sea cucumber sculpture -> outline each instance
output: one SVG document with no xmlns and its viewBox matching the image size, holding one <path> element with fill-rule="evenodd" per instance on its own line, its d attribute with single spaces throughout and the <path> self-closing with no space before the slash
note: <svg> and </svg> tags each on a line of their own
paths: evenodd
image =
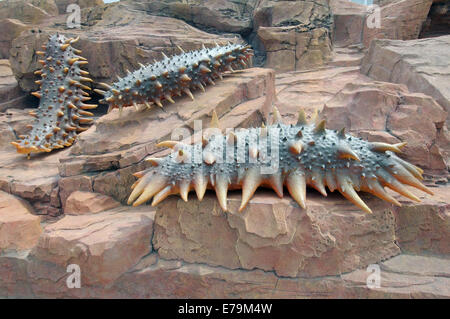
<svg viewBox="0 0 450 319">
<path fill-rule="evenodd" d="M 39 107 L 34 111 L 30 111 L 30 115 L 36 117 L 34 124 L 28 127 L 32 130 L 25 136 L 19 136 L 20 140 L 12 143 L 16 147 L 18 152 L 28 155 L 33 152 L 47 152 L 72 145 L 78 132 L 87 130 L 86 124 L 90 124 L 93 120 L 85 117 L 94 115 L 86 110 L 96 108 L 96 105 L 82 103 L 90 99 L 89 94 L 83 90 L 91 89 L 80 82 L 93 82 L 87 77 L 89 73 L 79 68 L 88 63 L 85 58 L 80 56 L 81 51 L 74 49 L 71 45 L 79 39 L 66 38 L 62 35 L 56 34 L 49 37 L 48 44 L 42 47 L 46 52 L 36 51 L 37 55 L 44 56 L 44 60 L 38 60 L 43 66 L 42 70 L 38 70 L 34 73 L 41 75 L 42 79 L 35 82 L 40 85 L 40 90 L 32 94 L 40 99 Z"/>
<path fill-rule="evenodd" d="M 96 89 L 94 90 L 105 97 L 99 102 L 109 104 L 109 111 L 117 107 L 121 110 L 125 107 L 134 105 L 137 109 L 137 104 L 145 104 L 148 108 L 153 103 L 161 107 L 164 100 L 174 103 L 173 97 L 184 93 L 194 100 L 191 90 L 198 88 L 204 91 L 204 87 L 207 83 L 214 84 L 214 79 L 221 78 L 223 72 L 247 67 L 249 57 L 254 54 L 249 45 L 227 44 L 227 45 L 201 49 L 195 51 L 185 52 L 179 47 L 182 53 L 169 58 L 163 53 L 164 59 L 158 62 L 144 66 L 122 78 L 113 84 L 98 83 L 108 91 Z"/>
<path fill-rule="evenodd" d="M 305 208 L 306 186 L 311 186 L 326 196 L 325 185 L 332 191 L 337 190 L 345 197 L 366 212 L 371 213 L 370 209 L 361 199 L 355 190 L 368 192 L 382 199 L 399 206 L 399 202 L 384 189 L 386 186 L 406 197 L 417 201 L 421 201 L 402 184 L 410 185 L 430 194 L 434 194 L 421 183 L 423 170 L 394 155 L 407 143 L 391 144 L 366 141 L 348 134 L 343 129 L 339 132 L 325 128 L 325 121 L 308 124 L 302 110 L 296 125 L 281 124 L 279 112 L 275 109 L 273 125 L 266 127 L 245 129 L 241 131 L 207 137 L 200 143 L 189 145 L 174 141 L 166 141 L 157 145 L 176 149 L 176 151 L 163 158 L 147 158 L 155 167 L 134 174 L 138 179 L 132 187 L 133 191 L 129 197 L 128 204 L 139 205 L 153 198 L 152 206 L 156 205 L 171 194 L 180 193 L 183 200 L 187 201 L 189 190 L 194 189 L 200 201 L 203 197 L 207 188 L 214 188 L 222 210 L 227 211 L 227 190 L 232 189 L 242 189 L 242 202 L 239 210 L 242 211 L 259 186 L 272 187 L 279 197 L 283 197 L 284 184 L 293 198 L 301 207 Z M 274 172 L 264 173 L 261 169 L 270 167 L 274 162 L 279 161 L 279 165 Z M 217 115 L 213 113 L 213 127 L 218 127 Z M 191 161 L 195 154 L 200 154 L 200 162 Z M 267 145 L 266 153 L 259 145 Z M 241 144 L 243 152 L 238 151 Z"/>
</svg>

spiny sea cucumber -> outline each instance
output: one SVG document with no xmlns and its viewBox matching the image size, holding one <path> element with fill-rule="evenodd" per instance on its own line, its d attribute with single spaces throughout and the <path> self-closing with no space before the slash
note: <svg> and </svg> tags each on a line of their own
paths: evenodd
<svg viewBox="0 0 450 319">
<path fill-rule="evenodd" d="M 80 82 L 92 82 L 87 71 L 82 71 L 80 67 L 88 63 L 86 59 L 80 56 L 81 51 L 70 46 L 79 39 L 67 38 L 62 35 L 56 34 L 49 37 L 48 43 L 42 47 L 46 52 L 36 51 L 36 55 L 45 56 L 40 62 L 43 66 L 42 70 L 35 71 L 35 75 L 41 75 L 42 79 L 35 82 L 40 85 L 40 90 L 31 94 L 40 99 L 39 108 L 28 113 L 36 118 L 34 124 L 28 126 L 31 130 L 28 134 L 19 136 L 20 140 L 11 143 L 16 147 L 18 152 L 28 155 L 33 152 L 47 152 L 72 145 L 78 133 L 87 130 L 86 124 L 90 124 L 93 120 L 85 117 L 94 115 L 86 110 L 96 108 L 97 105 L 82 103 L 91 99 L 86 91 L 91 89 Z"/>
<path fill-rule="evenodd" d="M 345 197 L 366 212 L 371 213 L 371 209 L 361 200 L 356 191 L 365 191 L 396 205 L 402 205 L 383 188 L 387 187 L 412 200 L 421 201 L 402 184 L 407 184 L 433 195 L 419 180 L 423 179 L 421 169 L 396 156 L 407 143 L 390 144 L 377 142 L 368 142 L 345 133 L 344 129 L 339 132 L 325 128 L 325 121 L 308 124 L 302 110 L 296 125 L 288 125 L 281 123 L 279 112 L 275 108 L 274 115 L 274 123 L 268 127 L 254 128 L 207 137 L 200 143 L 189 145 L 174 141 L 165 141 L 158 145 L 177 149 L 164 158 L 147 158 L 155 167 L 134 174 L 138 179 L 132 186 L 133 190 L 128 200 L 128 204 L 141 205 L 153 197 L 152 205 L 155 206 L 171 194 L 180 193 L 183 200 L 187 201 L 189 191 L 194 189 L 200 201 L 203 197 L 207 188 L 214 189 L 222 209 L 227 212 L 227 190 L 232 189 L 242 189 L 242 201 L 239 211 L 243 210 L 259 186 L 271 187 L 281 199 L 283 195 L 283 186 L 286 185 L 291 196 L 301 207 L 305 209 L 306 185 L 311 186 L 326 196 L 326 185 L 332 193 L 336 189 Z M 271 166 L 274 159 L 280 162 L 275 172 L 263 173 L 261 169 Z M 196 152 L 200 152 L 202 160 L 197 163 L 191 160 Z M 217 161 L 225 158 L 227 146 L 231 148 L 229 160 Z M 239 145 L 243 145 L 244 152 L 239 154 Z M 267 145 L 267 153 L 262 149 L 259 145 Z M 213 113 L 213 122 L 217 123 L 217 115 Z"/>
<path fill-rule="evenodd" d="M 98 83 L 108 91 L 96 89 L 94 90 L 105 97 L 99 102 L 109 104 L 109 111 L 117 107 L 121 110 L 125 107 L 133 105 L 137 108 L 137 104 L 145 104 L 148 108 L 153 103 L 161 107 L 164 100 L 174 103 L 173 97 L 184 93 L 194 100 L 191 90 L 199 88 L 204 91 L 206 84 L 214 84 L 214 79 L 221 78 L 223 72 L 248 67 L 249 59 L 253 54 L 250 46 L 238 44 L 228 44 L 224 46 L 219 46 L 186 52 L 179 47 L 182 53 L 168 58 L 163 52 L 164 60 L 145 66 L 141 64 L 141 68 L 131 73 L 112 84 Z"/>
</svg>

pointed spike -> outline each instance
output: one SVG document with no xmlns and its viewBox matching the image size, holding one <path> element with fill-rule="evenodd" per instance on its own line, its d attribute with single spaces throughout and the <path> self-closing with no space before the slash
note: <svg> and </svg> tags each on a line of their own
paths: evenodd
<svg viewBox="0 0 450 319">
<path fill-rule="evenodd" d="M 313 171 L 312 174 L 311 186 L 321 193 L 323 196 L 327 196 L 327 195 L 324 183 L 324 176 L 321 172 L 317 171 Z"/>
<path fill-rule="evenodd" d="M 401 148 L 405 146 L 407 142 L 395 144 L 392 145 L 387 143 L 377 142 L 371 142 L 370 145 L 371 150 L 377 152 L 381 152 L 390 151 L 398 153 L 401 153 Z"/>
<path fill-rule="evenodd" d="M 97 84 L 108 90 L 111 90 L 112 88 L 111 86 L 105 83 L 101 82 L 100 82 Z"/>
<path fill-rule="evenodd" d="M 301 174 L 296 172 L 291 172 L 288 176 L 286 180 L 286 184 L 289 192 L 290 193 L 292 198 L 304 209 L 306 208 L 306 202 L 305 204 L 306 196 L 306 184 L 304 175 Z"/>
<path fill-rule="evenodd" d="M 280 124 L 282 123 L 282 119 L 280 114 L 278 108 L 274 106 L 273 108 L 272 119 L 272 124 L 276 124 L 280 123 Z"/>
<path fill-rule="evenodd" d="M 151 206 L 154 207 L 166 198 L 173 193 L 173 190 L 171 185 L 167 186 L 160 191 L 154 196 Z"/>
<path fill-rule="evenodd" d="M 179 189 L 180 195 L 182 199 L 186 202 L 188 201 L 188 196 L 190 184 L 190 182 L 186 180 L 184 180 L 180 182 Z"/>
<path fill-rule="evenodd" d="M 434 195 L 434 193 L 426 187 L 410 173 L 407 169 L 400 165 L 396 165 L 394 168 L 390 169 L 391 174 L 401 182 L 404 184 L 412 186 L 427 193 L 431 195 Z"/>
<path fill-rule="evenodd" d="M 93 83 L 93 80 L 89 78 L 85 77 L 80 77 L 80 81 L 90 82 Z"/>
<path fill-rule="evenodd" d="M 254 194 L 256 190 L 260 185 L 262 181 L 261 175 L 258 167 L 254 166 L 248 170 L 244 178 L 244 179 L 242 187 L 242 199 L 241 204 L 239 208 L 239 212 L 242 212 L 245 208 L 251 198 Z"/>
<path fill-rule="evenodd" d="M 202 74 L 212 73 L 211 72 L 211 70 L 207 67 L 203 65 L 202 66 L 201 64 L 199 69 Z"/>
<path fill-rule="evenodd" d="M 187 74 L 183 74 L 180 76 L 180 80 L 183 82 L 188 82 L 192 80 Z"/>
<path fill-rule="evenodd" d="M 80 39 L 78 35 L 76 38 L 70 40 L 70 44 L 74 44 L 75 43 Z"/>
<path fill-rule="evenodd" d="M 380 198 L 397 206 L 402 207 L 401 203 L 396 200 L 396 199 L 386 192 L 384 188 L 380 185 L 378 181 L 369 179 L 366 182 L 369 188 L 365 190 L 376 196 Z"/>
<path fill-rule="evenodd" d="M 96 89 L 94 89 L 94 93 L 95 92 L 103 96 L 107 95 L 106 94 L 106 92 L 102 90 Z"/>
<path fill-rule="evenodd" d="M 338 135 L 340 138 L 345 138 L 346 136 L 345 132 L 346 130 L 344 126 L 339 132 Z"/>
<path fill-rule="evenodd" d="M 289 145 L 289 150 L 292 154 L 297 155 L 301 153 L 303 149 L 303 143 L 299 140 L 297 140 Z"/>
<path fill-rule="evenodd" d="M 162 142 L 161 142 L 157 144 L 156 143 L 156 147 L 165 147 L 173 149 L 178 146 L 182 146 L 186 144 L 183 143 L 178 141 L 167 140 Z"/>
<path fill-rule="evenodd" d="M 72 66 L 75 62 L 76 62 L 80 60 L 79 58 L 72 58 L 70 59 L 69 59 L 68 63 L 70 63 L 68 64 Z"/>
<path fill-rule="evenodd" d="M 131 194 L 128 199 L 128 203 L 129 205 L 133 203 L 133 206 L 137 206 L 147 201 L 154 195 L 166 186 L 167 182 L 167 178 L 163 176 L 159 175 L 154 176 L 150 176 L 150 174 L 146 174 L 143 178 L 141 178 L 139 182 L 136 186 Z M 135 201 L 136 197 L 138 199 Z"/>
<path fill-rule="evenodd" d="M 337 151 L 338 155 L 339 158 L 348 159 L 352 159 L 358 161 L 360 161 L 360 159 L 357 154 L 353 151 L 349 145 L 345 143 L 339 143 L 337 147 Z"/>
<path fill-rule="evenodd" d="M 166 100 L 173 104 L 175 103 L 175 102 L 169 94 L 166 94 L 165 97 Z"/>
<path fill-rule="evenodd" d="M 208 184 L 207 180 L 203 175 L 199 174 L 197 174 L 194 178 L 193 182 L 195 191 L 199 200 L 201 201 L 203 198 L 206 191 L 207 185 Z"/>
<path fill-rule="evenodd" d="M 211 122 L 210 124 L 210 128 L 220 128 L 220 126 L 217 114 L 215 110 L 214 109 L 212 116 Z"/>
<path fill-rule="evenodd" d="M 41 98 L 41 94 L 38 92 L 33 92 L 30 94 L 40 99 Z"/>
<path fill-rule="evenodd" d="M 154 98 L 153 100 L 154 102 L 158 107 L 163 108 L 163 106 L 159 98 Z"/>
<path fill-rule="evenodd" d="M 300 126 L 305 125 L 307 124 L 306 115 L 303 109 L 301 109 L 298 114 L 298 117 L 297 124 L 295 125 Z"/>
<path fill-rule="evenodd" d="M 283 196 L 283 184 L 282 175 L 278 173 L 275 173 L 270 177 L 268 182 L 272 188 L 281 199 Z"/>
<path fill-rule="evenodd" d="M 423 180 L 423 175 L 422 177 L 423 172 L 424 171 L 420 168 L 410 163 L 405 161 L 398 157 L 395 157 L 394 160 L 399 163 L 403 166 L 414 176 L 420 180 Z"/>
<path fill-rule="evenodd" d="M 351 182 L 347 176 L 341 173 L 337 175 L 338 187 L 339 192 L 346 198 L 364 211 L 371 214 L 372 212 L 370 208 L 366 205 L 358 195 L 351 184 Z"/>
<path fill-rule="evenodd" d="M 83 104 L 85 103 L 81 104 L 80 108 L 83 109 L 93 109 L 97 108 L 98 105 L 94 104 Z"/>
<path fill-rule="evenodd" d="M 315 126 L 314 131 L 315 134 L 322 134 L 326 132 L 326 122 L 327 121 L 323 120 L 321 121 Z"/>
<path fill-rule="evenodd" d="M 204 86 L 200 83 L 195 84 L 198 85 L 196 86 L 202 90 L 202 92 L 205 92 L 205 90 Z"/>
<path fill-rule="evenodd" d="M 60 47 L 62 51 L 64 51 L 71 45 L 68 43 L 61 45 L 61 47 Z"/>
<path fill-rule="evenodd" d="M 223 175 L 219 175 L 216 177 L 216 181 L 215 188 L 216 194 L 220 206 L 224 212 L 227 212 L 227 202 L 228 182 L 228 178 Z"/>
<path fill-rule="evenodd" d="M 165 59 L 169 59 L 164 52 L 161 52 L 163 56 Z"/>
<path fill-rule="evenodd" d="M 185 53 L 185 52 L 182 48 L 181 46 L 177 45 L 175 46 L 182 52 L 180 53 Z"/>
</svg>

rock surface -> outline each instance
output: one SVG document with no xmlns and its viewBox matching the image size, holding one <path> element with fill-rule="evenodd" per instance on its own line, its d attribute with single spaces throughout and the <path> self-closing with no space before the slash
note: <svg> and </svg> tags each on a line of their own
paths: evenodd
<svg viewBox="0 0 450 319">
<path fill-rule="evenodd" d="M 382 6 L 367 6 L 344 0 L 330 0 L 330 5 L 334 18 L 334 39 L 339 47 L 353 44 L 362 43 L 368 48 L 374 39 L 382 39 L 409 40 L 418 38 L 431 6 L 433 0 L 412 0 L 386 1 L 380 4 Z"/>
<path fill-rule="evenodd" d="M 361 70 L 365 74 L 377 80 L 405 84 L 412 92 L 421 92 L 432 97 L 449 113 L 450 107 L 450 68 L 447 62 L 450 58 L 450 54 L 448 48 L 450 44 L 450 35 L 440 37 L 410 41 L 376 40 L 372 44 L 367 55 L 363 60 Z M 447 126 L 450 122 L 449 118 L 447 119 Z"/>
<path fill-rule="evenodd" d="M 8 60 L 0 60 L 0 113 L 10 108 L 22 108 L 27 105 L 26 101 L 27 99 L 26 95 L 21 91 L 15 78 L 10 67 L 10 64 Z"/>
<path fill-rule="evenodd" d="M 86 285 L 107 285 L 114 281 L 124 272 L 138 262 L 140 258 L 149 253 L 151 249 L 147 242 L 152 233 L 153 213 L 145 208 L 131 210 L 122 208 L 92 215 L 74 216 L 66 216 L 55 223 L 46 226 L 42 235 L 31 253 L 32 258 L 66 268 L 70 264 L 76 264 L 80 267 L 82 276 L 81 281 Z M 34 275 L 47 275 L 44 273 L 38 273 Z"/>
<path fill-rule="evenodd" d="M 381 7 L 378 14 L 376 8 L 367 18 L 368 22 L 363 25 L 363 44 L 367 47 L 369 47 L 373 39 L 385 39 L 406 40 L 417 39 L 420 33 L 422 26 L 426 19 L 433 0 L 401 0 L 403 1 L 394 2 Z M 380 23 L 377 26 L 376 19 L 379 19 Z"/>
<path fill-rule="evenodd" d="M 409 161 L 426 169 L 436 170 L 445 173 L 449 164 L 446 153 L 448 142 L 439 143 L 440 136 L 447 117 L 447 112 L 431 98 L 425 95 L 408 92 L 404 86 L 380 82 L 369 82 L 358 84 L 349 83 L 344 88 L 325 104 L 321 117 L 330 123 L 329 128 L 334 129 L 340 129 L 344 127 L 349 131 L 370 141 L 379 141 L 391 143 L 405 142 L 409 143 L 404 149 L 404 155 Z"/>
<path fill-rule="evenodd" d="M 0 58 L 5 59 L 9 58 L 10 54 L 9 52 L 11 48 L 11 44 L 13 40 L 19 36 L 23 31 L 29 29 L 30 27 L 20 21 L 16 19 L 2 19 L 0 22 L 0 27 L 3 32 L 0 35 Z"/>
<path fill-rule="evenodd" d="M 120 203 L 116 201 L 111 197 L 96 193 L 80 191 L 75 191 L 66 199 L 64 213 L 68 215 L 75 215 L 92 214 L 111 209 L 120 206 Z"/>
<path fill-rule="evenodd" d="M 307 210 L 298 209 L 289 197 L 281 200 L 274 194 L 265 192 L 260 190 L 242 214 L 237 212 L 240 202 L 240 196 L 234 194 L 229 197 L 228 204 L 231 212 L 226 214 L 220 209 L 214 196 L 207 196 L 201 203 L 194 199 L 187 203 L 178 198 L 168 199 L 159 206 L 156 213 L 153 244 L 161 258 L 181 260 L 191 263 L 202 263 L 234 269 L 261 269 L 267 271 L 273 271 L 279 276 L 298 277 L 312 277 L 334 275 L 350 271 L 393 256 L 399 253 L 399 249 L 394 243 L 394 218 L 391 206 L 378 200 L 369 199 L 367 204 L 373 208 L 375 214 L 369 216 L 333 193 L 324 201 L 317 194 L 307 192 Z"/>
<path fill-rule="evenodd" d="M 40 224 L 40 217 L 33 215 L 32 210 L 26 202 L 2 191 L 0 191 L 0 253 L 7 251 L 13 250 L 17 251 L 29 249 L 36 245 L 42 230 Z"/>
</svg>

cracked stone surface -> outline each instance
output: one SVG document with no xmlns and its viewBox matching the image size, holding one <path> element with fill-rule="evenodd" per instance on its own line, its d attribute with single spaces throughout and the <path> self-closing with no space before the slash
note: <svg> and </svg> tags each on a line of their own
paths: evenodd
<svg viewBox="0 0 450 319">
<path fill-rule="evenodd" d="M 412 92 L 421 92 L 432 97 L 449 113 L 450 107 L 450 68 L 447 62 L 450 58 L 450 54 L 448 48 L 450 44 L 450 35 L 433 38 L 408 41 L 380 40 L 373 41 L 368 53 L 363 60 L 361 70 L 361 72 L 376 80 L 405 84 Z M 448 116 L 446 123 L 449 125 L 450 121 Z"/>
<path fill-rule="evenodd" d="M 158 206 L 155 221 L 154 247 L 162 258 L 182 260 L 191 263 L 204 263 L 215 266 L 219 265 L 227 268 L 258 269 L 275 272 L 278 276 L 307 277 L 334 275 L 353 270 L 362 266 L 391 257 L 399 253 L 399 249 L 394 243 L 394 228 L 392 207 L 381 201 L 370 198 L 367 204 L 374 209 L 374 214 L 370 216 L 362 212 L 335 194 L 330 194 L 325 203 L 321 197 L 313 192 L 308 192 L 307 209 L 303 210 L 296 207 L 288 196 L 281 200 L 274 194 L 260 190 L 251 201 L 248 208 L 242 213 L 237 212 L 240 202 L 240 195 L 234 193 L 229 196 L 228 203 L 231 213 L 225 214 L 221 211 L 213 194 L 206 197 L 201 203 L 194 199 L 186 203 L 178 198 L 169 198 Z"/>
<path fill-rule="evenodd" d="M 37 244 L 31 252 L 31 258 L 35 259 L 42 263 L 49 262 L 65 268 L 69 263 L 79 265 L 82 270 L 82 282 L 87 285 L 107 285 L 115 280 L 128 269 L 139 261 L 139 259 L 149 253 L 151 248 L 148 244 L 149 238 L 151 238 L 153 221 L 153 213 L 151 209 L 145 207 L 137 209 L 119 208 L 101 213 L 77 216 L 67 215 L 55 223 L 47 225 Z"/>
<path fill-rule="evenodd" d="M 1 191 L 0 192 L 0 253 L 7 251 L 13 250 L 17 251 L 29 249 L 35 246 L 42 231 L 40 224 L 40 218 L 33 214 L 32 208 L 24 201 L 14 196 Z"/>
</svg>

